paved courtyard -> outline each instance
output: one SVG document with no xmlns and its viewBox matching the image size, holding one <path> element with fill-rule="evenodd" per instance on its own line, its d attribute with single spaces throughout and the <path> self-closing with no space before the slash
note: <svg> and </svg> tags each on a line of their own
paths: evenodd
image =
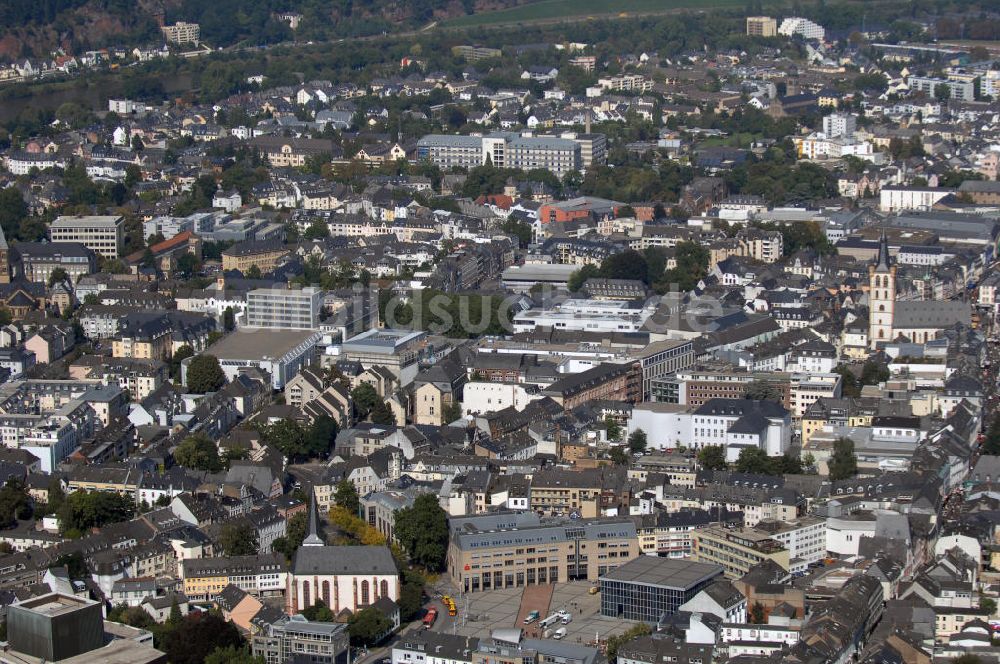
<svg viewBox="0 0 1000 664">
<path fill-rule="evenodd" d="M 588 591 L 592 586 L 588 581 L 561 582 L 554 586 L 533 586 L 495 590 L 455 596 L 459 613 L 456 621 L 440 621 L 434 628 L 467 636 L 486 637 L 492 628 L 519 627 L 524 629 L 527 637 L 543 637 L 543 631 L 537 622 L 527 626 L 523 625 L 523 617 L 533 610 L 538 610 L 543 618 L 560 609 L 564 609 L 572 614 L 572 622 L 568 625 L 554 625 L 551 631 L 564 626 L 568 632 L 564 640 L 569 643 L 591 643 L 597 638 L 603 640 L 626 631 L 633 623 L 599 615 L 600 594 L 590 595 Z M 548 601 L 549 589 L 553 593 Z"/>
</svg>

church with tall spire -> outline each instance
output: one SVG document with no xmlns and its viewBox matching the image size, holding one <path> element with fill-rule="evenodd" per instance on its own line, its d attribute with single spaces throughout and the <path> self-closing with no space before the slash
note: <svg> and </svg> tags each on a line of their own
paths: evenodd
<svg viewBox="0 0 1000 664">
<path fill-rule="evenodd" d="M 869 314 L 868 345 L 873 350 L 902 338 L 913 343 L 925 343 L 939 337 L 942 331 L 957 324 L 971 325 L 971 308 L 968 302 L 960 300 L 899 300 L 898 266 L 891 254 L 888 239 L 883 229 L 880 237 L 877 255 L 873 263 L 869 265 L 869 288 L 868 292 Z"/>
<path fill-rule="evenodd" d="M 401 589 L 399 574 L 388 546 L 334 546 L 326 544 L 321 529 L 321 520 L 314 496 L 310 501 L 308 517 L 308 533 L 293 557 L 286 590 L 286 611 L 292 616 L 322 601 L 336 616 L 354 613 L 381 600 L 399 601 Z"/>
</svg>

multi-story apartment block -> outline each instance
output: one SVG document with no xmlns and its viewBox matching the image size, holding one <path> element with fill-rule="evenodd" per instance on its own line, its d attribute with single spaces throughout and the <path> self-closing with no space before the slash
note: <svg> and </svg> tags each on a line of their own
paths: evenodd
<svg viewBox="0 0 1000 664">
<path fill-rule="evenodd" d="M 200 25 L 196 23 L 178 22 L 172 25 L 162 27 L 161 30 L 167 42 L 177 44 L 197 44 L 200 40 Z"/>
<path fill-rule="evenodd" d="M 246 326 L 277 329 L 316 329 L 319 325 L 319 315 L 322 307 L 323 291 L 315 287 L 306 287 L 299 289 L 283 289 L 277 288 L 257 289 L 247 293 Z"/>
<path fill-rule="evenodd" d="M 53 243 L 70 243 L 81 244 L 97 254 L 110 259 L 118 258 L 124 243 L 124 217 L 113 216 L 62 216 L 55 219 L 49 226 L 50 238 Z"/>
<path fill-rule="evenodd" d="M 181 562 L 183 589 L 188 598 L 193 599 L 209 600 L 231 584 L 256 597 L 283 596 L 287 587 L 288 568 L 283 555 L 273 553 L 247 556 L 235 556 L 192 559 L 186 559 Z"/>
<path fill-rule="evenodd" d="M 799 17 L 790 17 L 784 19 L 777 30 L 778 34 L 789 36 L 799 35 L 807 40 L 823 40 L 825 36 L 825 31 L 823 27 L 805 18 Z"/>
<path fill-rule="evenodd" d="M 502 53 L 500 49 L 482 46 L 466 45 L 458 45 L 452 47 L 452 54 L 466 59 L 472 61 L 497 58 L 501 57 Z"/>
<path fill-rule="evenodd" d="M 840 113 L 834 113 L 823 118 L 823 132 L 828 138 L 845 137 L 852 137 L 857 128 L 857 116 L 852 114 Z"/>
<path fill-rule="evenodd" d="M 710 527 L 695 531 L 692 549 L 693 559 L 700 562 L 713 563 L 722 566 L 728 578 L 738 578 L 744 575 L 755 566 L 767 560 L 773 561 L 786 571 L 790 569 L 789 551 L 779 542 L 768 535 L 749 528 Z"/>
<path fill-rule="evenodd" d="M 426 135 L 417 142 L 417 159 L 428 160 L 446 170 L 455 167 L 471 168 L 488 162 L 497 167 L 516 168 L 525 170 L 546 169 L 560 176 L 570 171 L 581 171 L 585 169 L 583 158 L 583 144 L 587 145 L 590 161 L 600 161 L 606 151 L 605 143 L 589 134 L 579 141 L 569 138 L 542 136 L 522 136 L 512 133 L 495 133 L 480 137 L 475 136 Z"/>
<path fill-rule="evenodd" d="M 543 523 L 535 513 L 522 513 L 455 518 L 450 521 L 452 532 L 448 550 L 448 572 L 453 582 L 466 592 L 552 583 L 577 579 L 595 581 L 607 572 L 637 557 L 639 549 L 635 525 L 628 519 L 599 520 L 579 519 Z"/>
<path fill-rule="evenodd" d="M 912 92 L 920 92 L 931 97 L 936 96 L 940 85 L 947 89 L 949 98 L 960 101 L 975 101 L 975 86 L 972 80 L 963 80 L 926 77 L 910 76 L 907 82 Z"/>
<path fill-rule="evenodd" d="M 773 37 L 777 35 L 777 24 L 776 19 L 766 16 L 748 16 L 746 20 L 746 33 L 748 36 L 765 37 Z"/>
</svg>

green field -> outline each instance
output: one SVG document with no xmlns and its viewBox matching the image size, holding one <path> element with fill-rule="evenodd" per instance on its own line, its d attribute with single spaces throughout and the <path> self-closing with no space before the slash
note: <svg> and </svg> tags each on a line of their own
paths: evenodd
<svg viewBox="0 0 1000 664">
<path fill-rule="evenodd" d="M 542 0 L 514 8 L 465 16 L 443 22 L 442 27 L 471 27 L 510 23 L 521 23 L 593 17 L 606 17 L 616 15 L 649 14 L 680 9 L 693 9 L 743 6 L 746 0 Z"/>
</svg>

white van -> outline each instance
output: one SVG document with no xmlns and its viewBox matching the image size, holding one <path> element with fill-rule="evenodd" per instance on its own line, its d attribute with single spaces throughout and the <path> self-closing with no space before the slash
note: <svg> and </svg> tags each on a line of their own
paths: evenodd
<svg viewBox="0 0 1000 664">
<path fill-rule="evenodd" d="M 566 628 L 560 628 L 555 631 L 552 637 L 554 639 L 559 640 L 565 637 L 567 633 Z"/>
</svg>

